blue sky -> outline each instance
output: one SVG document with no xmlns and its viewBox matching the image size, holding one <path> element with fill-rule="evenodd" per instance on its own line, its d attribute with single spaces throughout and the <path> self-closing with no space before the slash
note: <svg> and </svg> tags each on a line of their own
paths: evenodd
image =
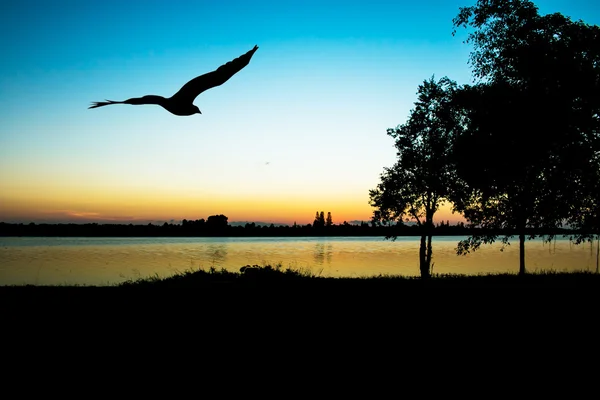
<svg viewBox="0 0 600 400">
<path fill-rule="evenodd" d="M 375 187 L 384 166 L 391 166 L 396 158 L 392 140 L 385 130 L 404 122 L 415 100 L 417 87 L 425 78 L 447 76 L 461 84 L 471 82 L 471 71 L 467 63 L 470 47 L 462 43 L 465 32 L 452 37 L 452 21 L 461 6 L 474 5 L 474 1 L 425 1 L 417 2 L 391 1 L 304 1 L 300 2 L 188 1 L 53 1 L 17 1 L 0 3 L 0 91 L 0 221 L 22 222 L 61 221 L 158 221 L 202 218 L 222 212 L 232 220 L 309 223 L 317 210 L 331 211 L 335 222 L 369 219 L 368 190 Z M 189 79 L 212 70 L 251 49 L 256 43 L 259 48 L 249 65 L 223 85 L 201 94 L 194 102 L 204 114 L 179 118 L 156 106 L 119 105 L 89 110 L 90 101 L 123 100 L 148 94 L 171 96 Z M 558 12 L 594 24 L 600 24 L 600 7 L 596 1 L 549 1 L 536 1 L 541 13 Z M 444 219 L 457 219 L 445 209 L 439 216 Z"/>
</svg>

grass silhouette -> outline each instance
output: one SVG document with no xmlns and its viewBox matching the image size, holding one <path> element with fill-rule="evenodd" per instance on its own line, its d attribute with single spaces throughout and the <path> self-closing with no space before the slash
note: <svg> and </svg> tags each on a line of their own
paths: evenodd
<svg viewBox="0 0 600 400">
<path fill-rule="evenodd" d="M 417 276 L 385 275 L 350 277 L 326 277 L 314 273 L 308 268 L 283 268 L 282 264 L 260 266 L 255 264 L 241 267 L 239 272 L 233 272 L 223 268 L 219 270 L 214 267 L 204 270 L 188 270 L 166 277 L 153 276 L 144 278 L 131 279 L 117 285 L 122 288 L 147 287 L 204 287 L 225 284 L 241 287 L 248 285 L 279 286 L 284 285 L 305 286 L 312 287 L 316 285 L 333 289 L 346 286 L 373 288 L 379 287 L 383 289 L 429 287 L 470 287 L 474 288 L 483 287 L 538 287 L 587 286 L 600 287 L 600 275 L 589 271 L 583 270 L 571 272 L 562 272 L 550 270 L 534 272 L 521 276 L 515 273 L 492 273 L 472 275 L 458 274 L 433 274 L 430 279 L 424 280 Z"/>
<path fill-rule="evenodd" d="M 219 269 L 212 266 L 208 269 L 190 269 L 165 277 L 155 275 L 127 280 L 121 283 L 102 286 L 86 285 L 8 285 L 3 288 L 43 288 L 102 288 L 107 287 L 123 289 L 134 288 L 207 288 L 213 286 L 227 285 L 241 288 L 248 285 L 274 286 L 289 285 L 312 287 L 316 285 L 333 289 L 346 286 L 370 288 L 377 287 L 388 289 L 400 288 L 434 287 L 469 287 L 473 288 L 486 287 L 510 288 L 519 287 L 552 287 L 571 286 L 600 287 L 600 274 L 587 270 L 564 272 L 549 270 L 531 272 L 521 276 L 515 273 L 483 273 L 475 275 L 457 274 L 432 274 L 430 279 L 424 280 L 417 276 L 389 275 L 382 274 L 373 276 L 343 277 L 327 277 L 313 272 L 308 268 L 284 268 L 280 263 L 275 265 L 246 265 L 240 268 L 239 272 L 230 271 L 223 268 Z"/>
</svg>

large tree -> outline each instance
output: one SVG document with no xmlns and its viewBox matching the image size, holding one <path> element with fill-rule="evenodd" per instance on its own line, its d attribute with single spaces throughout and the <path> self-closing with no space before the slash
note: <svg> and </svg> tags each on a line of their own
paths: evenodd
<svg viewBox="0 0 600 400">
<path fill-rule="evenodd" d="M 398 160 L 392 167 L 386 167 L 381 175 L 381 181 L 375 189 L 369 191 L 371 206 L 375 207 L 373 221 L 377 223 L 413 221 L 419 226 L 421 234 L 419 258 L 421 278 L 428 278 L 431 274 L 433 219 L 435 213 L 445 200 L 454 177 L 453 167 L 449 163 L 454 132 L 456 126 L 455 115 L 452 109 L 452 100 L 457 84 L 446 77 L 436 81 L 433 77 L 418 86 L 418 98 L 406 123 L 387 130 L 387 134 L 395 139 Z M 386 237 L 396 239 L 395 234 Z"/>
<path fill-rule="evenodd" d="M 488 235 L 473 236 L 459 244 L 458 253 L 465 253 L 498 239 L 498 231 L 504 231 L 503 242 L 508 243 L 512 234 L 518 235 L 520 246 L 520 273 L 525 274 L 525 237 L 533 238 L 539 232 L 550 233 L 585 207 L 593 193 L 589 177 L 596 175 L 594 162 L 600 149 L 599 110 L 600 29 L 580 21 L 575 22 L 558 13 L 541 16 L 533 2 L 521 0 L 479 0 L 475 6 L 462 8 L 453 22 L 456 27 L 474 27 L 467 40 L 475 46 L 470 59 L 478 84 L 461 88 L 455 102 L 463 110 L 464 130 L 457 139 L 455 157 L 461 187 L 453 193 L 452 202 L 470 223 L 490 230 Z"/>
</svg>

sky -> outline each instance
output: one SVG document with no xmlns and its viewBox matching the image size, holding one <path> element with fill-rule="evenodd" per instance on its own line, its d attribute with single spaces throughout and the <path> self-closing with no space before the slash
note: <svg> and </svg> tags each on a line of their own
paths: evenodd
<svg viewBox="0 0 600 400">
<path fill-rule="evenodd" d="M 374 210 L 369 204 L 368 190 L 375 188 L 384 167 L 393 166 L 396 156 L 393 140 L 385 131 L 405 122 L 415 101 L 417 88 L 424 80 L 446 76 L 460 84 L 473 82 L 464 30 L 452 37 L 452 21 L 460 7 L 473 5 L 475 0 L 369 1 L 150 1 L 6 1 L 0 5 L 0 222 L 84 222 L 119 223 L 176 222 L 222 214 L 235 221 L 311 224 L 317 211 L 332 212 L 333 222 L 369 220 Z M 186 81 L 212 70 L 250 50 L 255 45 L 260 46 L 249 64 L 223 85 L 202 93 L 194 102 L 203 114 L 184 117 L 175 116 L 158 106 L 115 105 L 88 110 L 92 101 L 119 100 L 151 94 L 171 97 Z M 600 1 L 537 0 L 541 15 L 556 11 L 591 24 L 600 24 Z M 436 215 L 438 220 L 460 221 L 446 204 Z"/>
</svg>

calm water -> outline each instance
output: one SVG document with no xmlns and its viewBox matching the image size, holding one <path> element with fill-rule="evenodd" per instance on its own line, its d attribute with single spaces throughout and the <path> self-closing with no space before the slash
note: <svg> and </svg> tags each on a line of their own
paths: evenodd
<svg viewBox="0 0 600 400">
<path fill-rule="evenodd" d="M 235 272 L 245 264 L 272 265 L 280 263 L 285 267 L 302 268 L 324 276 L 369 276 L 382 274 L 403 275 L 418 275 L 418 237 L 400 237 L 394 242 L 377 237 L 293 238 L 70 238 L 0 237 L 0 285 L 25 284 L 50 285 L 76 284 L 87 285 L 100 285 L 115 284 L 126 280 L 155 275 L 164 277 L 190 269 L 224 268 Z M 456 243 L 463 237 L 436 237 L 433 241 L 434 273 L 461 273 L 518 272 L 518 240 L 501 253 L 499 244 L 485 246 L 468 256 L 456 256 L 455 251 Z M 550 244 L 537 240 L 526 242 L 526 266 L 528 271 L 545 270 L 563 271 L 578 270 L 596 270 L 595 245 L 592 252 L 589 244 L 574 245 L 564 238 Z"/>
</svg>

